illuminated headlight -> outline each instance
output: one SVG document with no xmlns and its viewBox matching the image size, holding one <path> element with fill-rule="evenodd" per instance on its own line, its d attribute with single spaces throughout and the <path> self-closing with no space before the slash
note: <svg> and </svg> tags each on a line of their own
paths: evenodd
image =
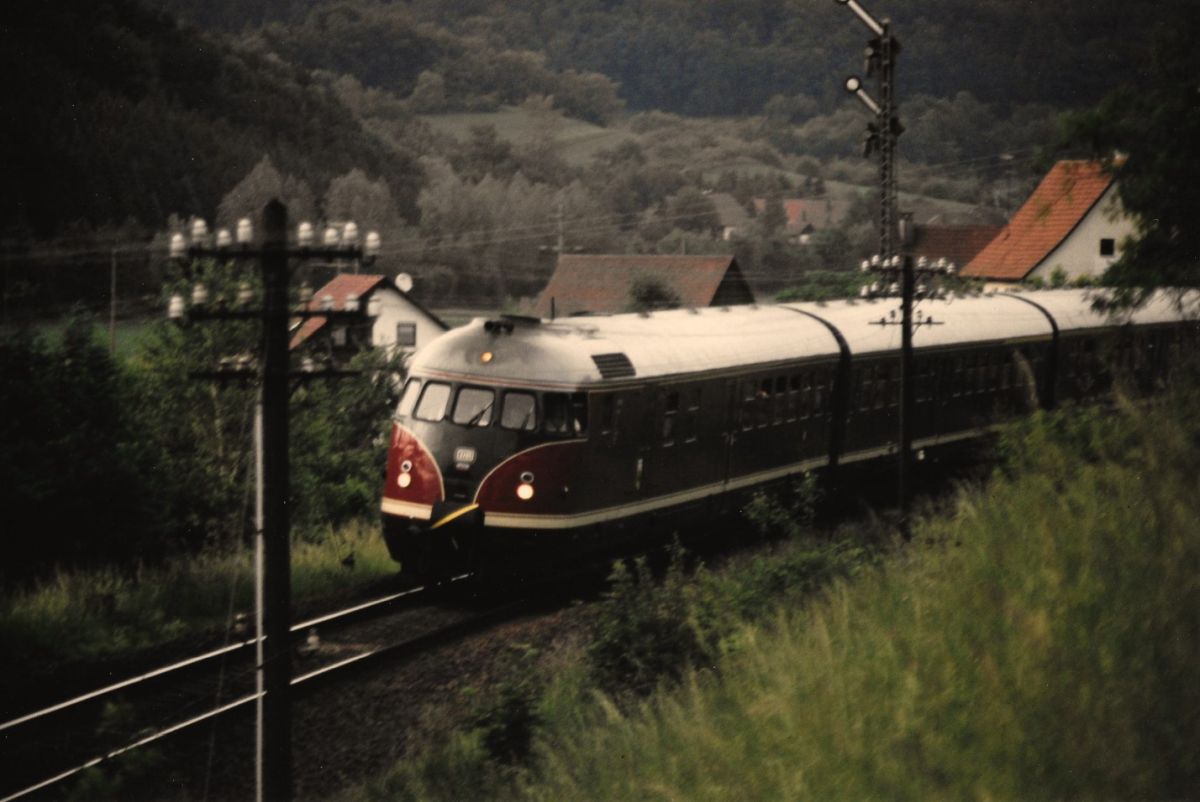
<svg viewBox="0 0 1200 802">
<path fill-rule="evenodd" d="M 400 474 L 397 479 L 397 483 L 400 488 L 406 488 L 410 486 L 412 482 L 411 472 L 413 465 L 410 460 L 403 460 L 400 465 Z"/>
<path fill-rule="evenodd" d="M 532 499 L 534 495 L 534 488 L 532 484 L 527 483 L 523 483 L 517 486 L 516 493 L 517 497 L 523 501 L 527 501 Z"/>
</svg>

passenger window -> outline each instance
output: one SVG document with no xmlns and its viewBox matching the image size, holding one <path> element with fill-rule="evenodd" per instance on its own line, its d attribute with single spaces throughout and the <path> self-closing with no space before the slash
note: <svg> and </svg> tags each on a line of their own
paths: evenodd
<svg viewBox="0 0 1200 802">
<path fill-rule="evenodd" d="M 665 395 L 664 401 L 661 437 L 664 446 L 669 446 L 674 444 L 675 425 L 679 407 L 679 396 L 678 392 L 670 392 Z"/>
<path fill-rule="evenodd" d="M 415 411 L 415 417 L 421 420 L 436 422 L 444 419 L 451 392 L 450 385 L 439 382 L 429 382 L 425 387 L 421 395 Z"/>
<path fill-rule="evenodd" d="M 682 429 L 682 434 L 684 442 L 688 443 L 695 442 L 698 438 L 698 420 L 701 403 L 701 390 L 699 388 L 689 391 L 687 408 Z"/>
<path fill-rule="evenodd" d="M 452 421 L 459 425 L 486 427 L 491 423 L 494 400 L 494 391 L 482 388 L 465 387 L 459 390 L 452 416 Z"/>
<path fill-rule="evenodd" d="M 421 383 L 420 379 L 412 378 L 406 383 L 396 411 L 398 416 L 405 417 L 412 415 L 420 391 Z"/>
<path fill-rule="evenodd" d="M 533 431 L 537 426 L 536 413 L 536 397 L 528 392 L 505 392 L 501 414 L 500 425 L 506 429 L 520 431 Z"/>
</svg>

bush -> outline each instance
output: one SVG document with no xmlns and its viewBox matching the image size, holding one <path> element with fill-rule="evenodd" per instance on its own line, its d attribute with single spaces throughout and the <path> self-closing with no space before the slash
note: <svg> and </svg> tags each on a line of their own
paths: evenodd
<svg viewBox="0 0 1200 802">
<path fill-rule="evenodd" d="M 687 667 L 706 655 L 691 619 L 683 552 L 677 544 L 671 551 L 669 564 L 660 584 L 656 583 L 644 557 L 637 558 L 632 563 L 616 562 L 609 578 L 612 587 L 596 608 L 591 622 L 592 640 L 587 652 L 596 685 L 607 693 L 627 691 L 646 694 L 664 679 L 677 679 Z"/>
</svg>

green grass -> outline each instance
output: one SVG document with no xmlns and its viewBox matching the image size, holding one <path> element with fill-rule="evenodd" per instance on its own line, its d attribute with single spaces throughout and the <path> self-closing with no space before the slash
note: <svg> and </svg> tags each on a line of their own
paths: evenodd
<svg viewBox="0 0 1200 802">
<path fill-rule="evenodd" d="M 425 115 L 421 117 L 438 133 L 451 135 L 460 140 L 468 140 L 472 126 L 494 125 L 500 137 L 517 145 L 528 143 L 538 135 L 544 124 L 538 115 L 517 107 L 505 107 L 498 111 Z M 549 115 L 552 119 L 551 127 L 556 141 L 560 144 L 560 154 L 570 166 L 586 166 L 598 151 L 613 148 L 628 139 L 635 139 L 634 135 L 622 129 L 602 127 L 553 112 Z"/>
<path fill-rule="evenodd" d="M 24 671 L 63 661 L 106 658 L 158 646 L 180 638 L 224 630 L 230 611 L 252 611 L 253 589 L 252 554 L 244 552 L 207 552 L 189 558 L 179 557 L 162 566 L 143 567 L 135 571 L 91 570 L 61 572 L 32 588 L 0 599 L 0 650 L 9 655 L 20 655 Z M 318 541 L 296 541 L 292 551 L 292 590 L 294 603 L 303 607 L 396 574 L 396 564 L 390 560 L 374 522 L 361 522 L 328 533 Z M 341 563 L 348 554 L 355 555 L 352 568 Z"/>
<path fill-rule="evenodd" d="M 152 325 L 156 321 L 146 318 L 117 319 L 114 329 L 116 354 L 119 359 L 126 359 L 139 352 Z M 50 347 L 58 347 L 69 324 L 69 318 L 60 318 L 51 320 L 40 321 L 34 324 L 34 330 Z M 96 342 L 107 348 L 110 341 L 110 336 L 107 319 L 93 324 L 93 335 Z"/>
<path fill-rule="evenodd" d="M 836 587 L 819 606 L 781 608 L 773 624 L 743 628 L 739 648 L 709 672 L 691 672 L 681 686 L 627 711 L 605 704 L 542 738 L 525 799 L 930 799 L 1193 798 L 1200 789 L 1200 599 L 1200 435 L 1181 407 L 1146 418 L 1134 408 L 1114 417 L 1079 411 L 1027 424 L 1008 440 L 1015 470 L 983 491 L 964 493 L 955 516 L 928 521 L 919 530 L 920 545 L 897 554 L 882 571 Z"/>
</svg>

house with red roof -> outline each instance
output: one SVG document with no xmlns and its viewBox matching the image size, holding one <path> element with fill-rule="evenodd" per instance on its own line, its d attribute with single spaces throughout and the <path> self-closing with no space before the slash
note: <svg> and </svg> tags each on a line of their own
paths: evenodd
<svg viewBox="0 0 1200 802">
<path fill-rule="evenodd" d="M 1101 275 L 1120 255 L 1123 241 L 1135 232 L 1135 222 L 1121 207 L 1113 178 L 1096 161 L 1066 160 L 1056 164 L 1009 222 L 962 270 L 962 275 L 999 283 L 1011 284 L 1039 277 L 1048 281 L 1057 270 L 1069 278 Z"/>
<path fill-rule="evenodd" d="M 543 318 L 576 314 L 607 314 L 628 311 L 632 303 L 631 291 L 638 281 L 654 281 L 677 295 L 683 307 L 722 306 L 753 303 L 755 298 L 734 257 L 730 255 L 583 255 L 565 254 L 559 257 L 555 271 L 535 304 L 534 313 Z"/>
<path fill-rule="evenodd" d="M 809 198 L 789 198 L 781 200 L 786 217 L 783 234 L 791 241 L 797 244 L 808 244 L 814 231 L 836 226 L 845 219 L 851 205 L 849 200 L 836 200 L 828 196 Z M 753 198 L 756 214 L 761 216 L 766 208 L 767 198 Z"/>
<path fill-rule="evenodd" d="M 913 225 L 913 242 L 905 249 L 915 257 L 924 256 L 932 262 L 944 258 L 959 267 L 967 265 L 1001 232 L 1003 227 L 999 225 L 953 225 L 926 223 Z"/>
<path fill-rule="evenodd" d="M 296 319 L 292 325 L 290 345 L 291 349 L 320 347 L 333 350 L 342 349 L 385 348 L 409 353 L 450 328 L 434 314 L 412 298 L 402 287 L 411 287 L 411 279 L 402 274 L 393 282 L 383 275 L 371 274 L 343 274 L 335 277 L 315 292 L 307 305 L 310 312 L 332 311 L 361 313 L 361 322 L 348 322 L 319 315 Z M 368 310 L 377 313 L 371 316 Z"/>
</svg>

